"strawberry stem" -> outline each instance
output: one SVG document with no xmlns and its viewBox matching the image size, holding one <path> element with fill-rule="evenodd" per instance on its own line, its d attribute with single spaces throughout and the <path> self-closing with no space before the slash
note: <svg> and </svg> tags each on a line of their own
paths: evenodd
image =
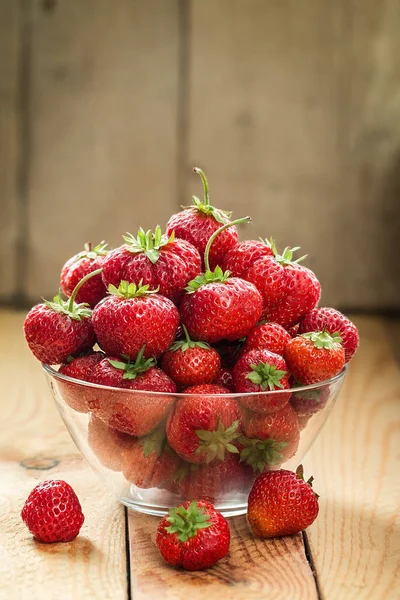
<svg viewBox="0 0 400 600">
<path fill-rule="evenodd" d="M 248 216 L 242 218 L 231 221 L 225 224 L 218 229 L 213 233 L 209 239 L 205 249 L 204 259 L 205 267 L 206 271 L 210 271 L 209 258 L 209 254 L 211 246 L 217 236 L 224 230 L 235 225 L 243 223 L 247 223 L 251 222 L 251 218 Z"/>
<path fill-rule="evenodd" d="M 77 294 L 80 289 L 88 280 L 97 275 L 101 273 L 104 270 L 101 268 L 96 270 L 89 273 L 80 280 L 74 289 L 70 298 L 68 306 L 68 310 L 73 313 L 74 304 Z"/>
<path fill-rule="evenodd" d="M 182 323 L 182 328 L 184 332 L 186 341 L 189 345 L 190 344 L 192 340 L 191 339 L 188 332 L 187 328 Z"/>
<path fill-rule="evenodd" d="M 204 206 L 208 207 L 210 205 L 209 192 L 209 188 L 207 179 L 204 172 L 199 168 L 198 167 L 194 167 L 192 171 L 199 175 L 202 181 L 204 192 Z"/>
</svg>

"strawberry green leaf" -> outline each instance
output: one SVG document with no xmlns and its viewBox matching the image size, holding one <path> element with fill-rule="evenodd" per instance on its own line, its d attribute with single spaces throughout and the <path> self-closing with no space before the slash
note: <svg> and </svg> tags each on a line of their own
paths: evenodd
<svg viewBox="0 0 400 600">
<path fill-rule="evenodd" d="M 306 333 L 299 336 L 312 341 L 316 348 L 322 349 L 323 348 L 329 350 L 333 348 L 337 347 L 337 345 L 342 343 L 342 338 L 338 332 L 331 334 L 328 331 L 324 330 L 323 331 L 313 332 Z"/>
<path fill-rule="evenodd" d="M 148 295 L 158 293 L 159 287 L 153 290 L 149 290 L 149 284 L 143 285 L 143 280 L 140 280 L 139 284 L 131 283 L 125 280 L 122 280 L 117 289 L 117 287 L 111 284 L 108 286 L 108 290 L 109 294 L 114 295 L 118 297 L 127 299 L 132 298 L 136 298 Z"/>
<path fill-rule="evenodd" d="M 62 293 L 60 289 L 59 292 L 56 296 L 54 296 L 52 301 L 48 301 L 43 299 L 46 306 L 52 310 L 59 313 L 67 316 L 74 320 L 78 321 L 91 316 L 92 315 L 92 311 L 87 303 L 77 303 L 73 301 L 71 303 L 71 299 L 63 300 L 61 296 Z"/>
<path fill-rule="evenodd" d="M 193 293 L 202 286 L 208 284 L 217 282 L 224 283 L 229 279 L 230 273 L 229 271 L 223 272 L 221 268 L 218 266 L 212 271 L 208 270 L 204 273 L 199 275 L 188 283 L 187 287 L 184 289 L 189 293 Z"/>
<path fill-rule="evenodd" d="M 278 370 L 275 366 L 260 361 L 258 364 L 250 364 L 252 371 L 246 375 L 246 378 L 256 385 L 258 385 L 262 391 L 268 389 L 271 391 L 277 388 L 283 389 L 283 385 L 280 380 L 288 373 L 283 370 Z"/>
<path fill-rule="evenodd" d="M 203 430 L 196 430 L 196 433 L 199 440 L 199 444 L 195 454 L 202 454 L 206 456 L 206 463 L 209 463 L 216 458 L 223 460 L 225 456 L 225 451 L 233 453 L 238 453 L 237 448 L 231 443 L 241 435 L 238 430 L 239 426 L 239 421 L 236 421 L 226 429 L 220 420 L 217 429 L 213 431 Z"/>
<path fill-rule="evenodd" d="M 169 236 L 166 234 L 162 234 L 161 228 L 157 224 L 154 234 L 150 229 L 146 232 L 141 228 L 139 229 L 136 237 L 129 233 L 126 234 L 123 238 L 129 251 L 133 253 L 144 253 L 154 265 L 157 261 L 160 254 L 160 249 L 174 241 L 174 232 Z"/>
<path fill-rule="evenodd" d="M 274 466 L 283 461 L 283 456 L 282 451 L 287 447 L 288 443 L 286 442 L 281 442 L 271 439 L 264 440 L 242 437 L 238 440 L 243 447 L 240 454 L 240 461 L 244 462 L 252 467 L 255 472 L 262 472 L 268 467 Z"/>
<path fill-rule="evenodd" d="M 145 343 L 140 350 L 138 356 L 134 362 L 127 361 L 129 362 L 116 361 L 108 358 L 108 361 L 113 367 L 124 371 L 123 379 L 127 379 L 131 380 L 136 378 L 140 374 L 144 373 L 156 365 L 156 359 L 152 357 L 145 359 L 143 355 L 145 348 Z"/>
</svg>

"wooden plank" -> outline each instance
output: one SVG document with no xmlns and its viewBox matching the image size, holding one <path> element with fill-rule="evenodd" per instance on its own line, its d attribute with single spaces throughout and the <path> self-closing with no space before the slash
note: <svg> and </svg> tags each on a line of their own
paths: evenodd
<svg viewBox="0 0 400 600">
<path fill-rule="evenodd" d="M 315 490 L 320 494 L 320 515 L 308 531 L 313 556 L 324 596 L 330 600 L 361 600 L 398 600 L 400 585 L 400 492 L 398 443 L 400 430 L 400 370 L 388 344 L 386 324 L 382 319 L 356 318 L 361 335 L 361 343 L 359 351 L 351 365 L 347 379 L 336 406 L 323 431 L 305 461 L 306 473 L 315 475 Z"/>
<path fill-rule="evenodd" d="M 139 515 L 130 511 L 129 519 L 132 597 L 136 600 L 157 600 L 162 597 L 166 600 L 183 600 L 187 598 L 194 600 L 208 599 L 245 600 L 253 598 L 274 598 L 274 600 L 298 599 L 317 600 L 317 593 L 314 578 L 306 558 L 301 534 L 275 540 L 259 540 L 251 534 L 245 517 L 236 517 L 229 519 L 232 537 L 229 555 L 207 571 L 195 572 L 178 571 L 164 563 L 154 543 L 158 520 L 154 517 Z"/>
<path fill-rule="evenodd" d="M 127 586 L 125 540 L 125 522 L 123 509 L 99 484 L 97 478 L 76 449 L 56 410 L 39 364 L 30 354 L 25 344 L 21 331 L 24 316 L 18 313 L 0 312 L 0 329 L 2 333 L 2 343 L 0 349 L 0 379 L 2 386 L 2 400 L 0 404 L 0 420 L 2 428 L 0 443 L 0 599 L 61 600 L 92 598 L 120 600 L 127 598 Z M 72 543 L 47 545 L 34 541 L 20 517 L 22 506 L 31 489 L 42 479 L 64 479 L 73 486 L 80 499 L 86 518 L 79 536 Z"/>
<path fill-rule="evenodd" d="M 281 249 L 286 245 L 298 245 L 310 255 L 306 263 L 319 274 L 324 290 L 324 302 L 338 304 L 341 300 L 340 282 L 343 277 L 342 269 L 335 260 L 338 237 L 346 209 L 340 170 L 337 94 L 338 90 L 338 65 L 340 49 L 338 23 L 341 17 L 340 3 L 316 0 L 301 3 L 291 0 L 268 2 L 261 0 L 192 0 L 191 68 L 189 122 L 189 164 L 199 163 L 209 175 L 212 201 L 218 206 L 233 209 L 235 217 L 250 214 L 255 225 L 244 230 L 243 237 L 273 236 Z M 192 175 L 187 174 L 187 199 L 196 185 Z"/>
<path fill-rule="evenodd" d="M 11 298 L 16 290 L 16 244 L 18 236 L 17 180 L 18 168 L 18 137 L 19 133 L 18 106 L 19 43 L 20 39 L 19 18 L 19 3 L 6 0 L 0 0 L 0 205 L 1 209 L 0 226 L 0 299 Z"/>
<path fill-rule="evenodd" d="M 28 293 L 33 298 L 50 294 L 57 288 L 60 269 L 64 261 L 88 240 L 97 241 L 106 238 L 114 247 L 122 242 L 121 235 L 127 231 L 135 231 L 141 225 L 146 228 L 164 225 L 169 215 L 178 209 L 176 182 L 176 140 L 178 72 L 177 0 L 119 0 L 118 4 L 106 0 L 59 0 L 51 10 L 44 10 L 45 3 L 36 3 L 33 26 L 32 87 L 32 135 L 30 209 L 30 249 L 28 273 Z"/>
</svg>

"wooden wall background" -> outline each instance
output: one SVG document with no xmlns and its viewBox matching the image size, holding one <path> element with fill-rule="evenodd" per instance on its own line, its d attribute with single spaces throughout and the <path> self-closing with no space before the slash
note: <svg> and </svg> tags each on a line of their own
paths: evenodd
<svg viewBox="0 0 400 600">
<path fill-rule="evenodd" d="M 398 244 L 400 221 L 400 0 L 65 0 L 0 0 L 0 298 L 3 303 L 25 304 L 50 295 L 58 288 L 58 272 L 64 261 L 88 240 L 107 239 L 111 245 L 119 245 L 121 233 L 165 223 L 169 214 L 190 201 L 191 193 L 200 193 L 199 181 L 190 171 L 194 164 L 204 167 L 210 178 L 212 200 L 219 206 L 234 209 L 234 215 L 252 214 L 255 225 L 243 233 L 247 237 L 274 235 L 280 245 L 300 245 L 309 255 L 308 265 L 318 273 L 323 286 L 323 302 L 347 309 L 400 310 L 400 274 Z"/>
</svg>

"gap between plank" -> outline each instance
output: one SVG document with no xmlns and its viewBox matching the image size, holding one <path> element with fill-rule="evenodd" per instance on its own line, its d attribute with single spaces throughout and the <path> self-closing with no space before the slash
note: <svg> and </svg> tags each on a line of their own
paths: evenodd
<svg viewBox="0 0 400 600">
<path fill-rule="evenodd" d="M 323 597 L 318 578 L 317 572 L 310 545 L 306 531 L 302 531 L 302 535 L 304 547 L 306 558 L 309 564 L 314 580 L 316 588 L 318 600 L 323 600 Z"/>
<path fill-rule="evenodd" d="M 124 507 L 125 529 L 125 535 L 126 557 L 126 561 L 127 583 L 127 599 L 130 600 L 134 597 L 132 595 L 131 572 L 130 549 L 129 530 L 128 515 L 128 511 L 127 507 Z"/>
<path fill-rule="evenodd" d="M 186 192 L 186 186 L 185 184 L 187 175 L 186 171 L 187 167 L 189 124 L 189 118 L 190 70 L 190 2 L 187 0 L 178 0 L 178 82 L 177 105 L 177 157 L 176 174 L 177 178 L 176 185 L 179 211 L 181 205 L 186 205 L 188 202 L 185 196 Z"/>
</svg>

